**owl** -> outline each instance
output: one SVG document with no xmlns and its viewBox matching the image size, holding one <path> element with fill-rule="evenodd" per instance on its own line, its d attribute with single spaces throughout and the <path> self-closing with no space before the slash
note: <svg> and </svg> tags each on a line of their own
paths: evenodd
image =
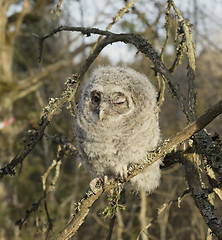
<svg viewBox="0 0 222 240">
<path fill-rule="evenodd" d="M 146 76 L 130 68 L 115 67 L 107 66 L 106 67 L 100 66 L 95 70 L 83 89 L 77 108 L 77 116 L 74 122 L 73 127 L 79 152 L 80 160 L 85 169 L 90 173 L 92 177 L 102 176 L 115 177 L 119 176 L 124 177 L 127 175 L 127 166 L 131 163 L 142 163 L 146 158 L 148 152 L 154 150 L 158 145 L 160 141 L 160 133 L 158 115 L 158 109 L 156 99 L 157 95 L 154 87 Z M 158 160 L 129 181 L 129 188 L 133 191 L 137 192 L 143 190 L 150 194 L 159 184 L 161 174 L 160 169 L 161 160 Z"/>
</svg>

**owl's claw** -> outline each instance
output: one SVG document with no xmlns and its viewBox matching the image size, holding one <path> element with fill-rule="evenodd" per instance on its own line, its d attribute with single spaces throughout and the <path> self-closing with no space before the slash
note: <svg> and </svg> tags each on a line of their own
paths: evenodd
<svg viewBox="0 0 222 240">
<path fill-rule="evenodd" d="M 104 186 L 107 184 L 108 180 L 108 176 L 105 175 L 103 180 Z"/>
<path fill-rule="evenodd" d="M 101 186 L 101 183 L 105 186 L 108 181 L 108 177 L 106 176 L 105 175 L 103 179 L 100 175 L 99 177 L 97 177 L 91 180 L 90 184 L 89 184 L 91 191 L 95 194 L 96 194 L 98 190 Z"/>
<path fill-rule="evenodd" d="M 89 185 L 91 190 L 94 194 L 96 194 L 98 190 L 98 186 L 97 188 L 98 184 L 97 183 L 99 182 L 100 178 L 95 178 L 93 179 L 92 179 Z"/>
<path fill-rule="evenodd" d="M 127 178 L 128 173 L 127 170 L 127 165 L 123 165 L 125 166 L 122 166 L 122 169 L 120 173 L 120 178 L 124 180 L 128 179 Z"/>
</svg>

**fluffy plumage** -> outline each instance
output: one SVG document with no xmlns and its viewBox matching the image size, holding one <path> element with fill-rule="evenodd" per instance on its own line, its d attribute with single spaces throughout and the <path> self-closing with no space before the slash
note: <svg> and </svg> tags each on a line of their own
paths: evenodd
<svg viewBox="0 0 222 240">
<path fill-rule="evenodd" d="M 144 160 L 148 151 L 154 150 L 157 146 L 160 140 L 160 134 L 158 116 L 158 110 L 156 102 L 156 93 L 155 89 L 145 75 L 139 73 L 130 68 L 112 67 L 99 67 L 93 73 L 84 88 L 78 106 L 78 112 L 77 117 L 74 123 L 74 133 L 75 133 L 81 161 L 86 170 L 88 170 L 93 177 L 99 176 L 125 176 L 127 167 L 131 163 L 138 163 Z M 135 191 L 144 190 L 148 193 L 152 192 L 159 184 L 161 159 L 159 160 L 134 177 L 130 182 L 130 188 Z"/>
</svg>

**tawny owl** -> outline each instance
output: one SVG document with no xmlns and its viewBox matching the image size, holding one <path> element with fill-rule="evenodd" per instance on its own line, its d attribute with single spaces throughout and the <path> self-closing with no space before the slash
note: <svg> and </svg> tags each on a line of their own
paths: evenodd
<svg viewBox="0 0 222 240">
<path fill-rule="evenodd" d="M 76 119 L 74 123 L 74 133 L 76 136 L 77 146 L 79 150 L 80 160 L 85 168 L 93 177 L 98 176 L 126 176 L 127 166 L 131 163 L 140 163 L 146 158 L 147 152 L 155 149 L 160 141 L 160 133 L 158 115 L 158 109 L 156 101 L 156 93 L 155 89 L 145 75 L 141 74 L 130 68 L 112 67 L 100 67 L 96 69 L 86 84 L 77 107 L 78 111 Z M 145 190 L 149 194 L 159 185 L 161 160 L 158 160 L 136 176 L 130 180 L 130 188 L 135 191 Z"/>
</svg>

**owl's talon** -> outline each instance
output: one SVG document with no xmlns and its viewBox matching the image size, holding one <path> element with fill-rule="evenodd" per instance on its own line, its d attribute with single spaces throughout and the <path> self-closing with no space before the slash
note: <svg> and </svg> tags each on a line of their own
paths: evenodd
<svg viewBox="0 0 222 240">
<path fill-rule="evenodd" d="M 104 187 L 108 182 L 108 176 L 105 175 L 103 181 Z"/>
<path fill-rule="evenodd" d="M 92 190 L 92 192 L 96 194 L 98 190 L 101 186 L 102 183 L 104 186 L 105 187 L 108 181 L 108 177 L 105 175 L 104 177 L 100 176 L 93 179 L 91 181 L 89 185 L 91 190 Z"/>
<path fill-rule="evenodd" d="M 122 180 L 126 180 L 127 178 L 128 173 L 127 169 L 127 165 L 125 165 L 124 167 L 123 165 L 121 172 L 120 173 L 120 177 Z"/>
<path fill-rule="evenodd" d="M 101 180 L 99 177 L 97 178 L 92 179 L 89 185 L 92 192 L 95 194 L 97 193 L 99 184 L 97 183 Z"/>
</svg>

